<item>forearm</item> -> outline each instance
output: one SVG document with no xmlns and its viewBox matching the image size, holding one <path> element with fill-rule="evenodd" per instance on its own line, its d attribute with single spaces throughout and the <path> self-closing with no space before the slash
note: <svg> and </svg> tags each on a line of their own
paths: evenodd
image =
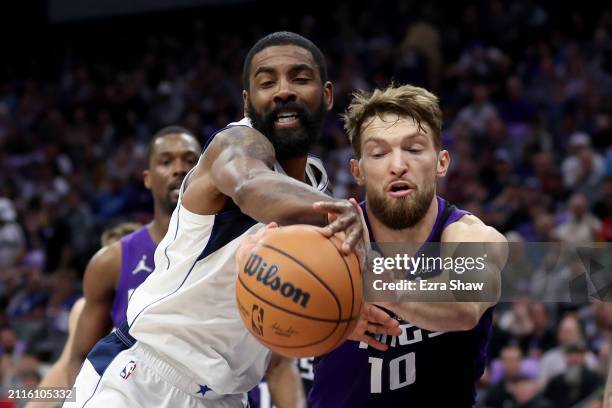
<svg viewBox="0 0 612 408">
<path fill-rule="evenodd" d="M 67 388 L 72 384 L 69 384 L 68 371 L 68 361 L 60 359 L 54 363 L 47 373 L 45 377 L 40 381 L 39 387 L 56 387 Z"/>
<path fill-rule="evenodd" d="M 37 388 L 59 388 L 66 389 L 70 388 L 67 372 L 67 360 L 60 358 L 49 370 L 46 375 L 39 384 Z M 24 407 L 29 408 L 55 408 L 58 404 L 58 402 L 30 402 Z"/>
<path fill-rule="evenodd" d="M 298 371 L 293 359 L 284 359 L 276 366 L 268 370 L 267 375 L 267 380 L 271 398 L 274 405 L 278 408 L 300 408 L 306 406 L 305 401 L 302 382 Z"/>
<path fill-rule="evenodd" d="M 487 303 L 473 302 L 403 302 L 399 303 L 386 303 L 382 305 L 403 319 L 422 329 L 433 331 L 459 331 L 470 330 L 475 327 L 484 312 L 491 305 Z"/>
<path fill-rule="evenodd" d="M 78 375 L 84 360 L 74 358 L 69 360 L 66 366 L 67 367 L 66 374 L 67 381 L 69 386 L 71 386 L 75 384 Z"/>
<path fill-rule="evenodd" d="M 312 204 L 319 201 L 338 201 L 301 182 L 270 171 L 260 171 L 259 173 L 241 183 L 236 190 L 232 198 L 244 213 L 257 220 L 265 223 L 274 221 L 280 224 L 308 224 L 322 226 L 327 225 L 327 217 L 319 212 L 314 211 Z"/>
</svg>

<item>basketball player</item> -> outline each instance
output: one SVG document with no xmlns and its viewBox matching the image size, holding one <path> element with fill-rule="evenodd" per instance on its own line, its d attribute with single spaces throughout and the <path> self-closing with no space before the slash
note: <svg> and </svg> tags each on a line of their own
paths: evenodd
<svg viewBox="0 0 612 408">
<path fill-rule="evenodd" d="M 235 303 L 236 269 L 234 255 L 242 237 L 256 232 L 267 222 L 275 221 L 281 224 L 306 223 L 323 226 L 326 234 L 345 233 L 343 249 L 348 254 L 361 241 L 362 225 L 358 211 L 349 201 L 330 198 L 323 192 L 327 186 L 325 173 L 319 162 L 306 155 L 318 136 L 324 114 L 332 108 L 333 88 L 327 77 L 324 59 L 319 49 L 308 40 L 296 34 L 282 32 L 263 37 L 249 52 L 243 65 L 245 119 L 219 131 L 209 139 L 196 167 L 188 174 L 179 192 L 178 204 L 172 215 L 168 232 L 155 252 L 155 269 L 146 281 L 135 290 L 128 306 L 127 321 L 93 348 L 83 365 L 76 384 L 76 406 L 141 406 L 234 407 L 247 405 L 246 393 L 262 379 L 271 354 L 244 327 Z M 380 312 L 378 321 L 383 332 L 386 327 L 397 328 L 397 322 Z M 366 337 L 365 332 L 354 335 Z"/>
<path fill-rule="evenodd" d="M 109 333 L 112 326 L 116 327 L 125 320 L 128 300 L 133 290 L 145 280 L 154 268 L 153 253 L 167 230 L 172 212 L 178 200 L 178 190 L 186 174 L 197 162 L 201 146 L 189 130 L 174 126 L 162 129 L 154 135 L 150 143 L 147 156 L 148 168 L 144 172 L 144 182 L 146 187 L 151 190 L 154 204 L 154 218 L 149 224 L 122 238 L 117 242 L 99 250 L 90 261 L 86 269 L 83 282 L 85 305 L 78 321 L 75 336 L 78 340 L 71 349 L 68 369 L 69 383 L 72 384 L 85 357 L 96 342 Z"/>
<path fill-rule="evenodd" d="M 85 298 L 81 297 L 73 305 L 70 311 L 68 325 L 68 335 L 62 353 L 58 359 L 49 370 L 38 386 L 39 388 L 56 387 L 69 388 L 67 375 L 68 365 L 70 355 L 73 345 L 77 323 L 85 304 Z M 122 223 L 114 227 L 108 229 L 103 232 L 101 238 L 101 246 L 105 247 L 119 240 L 124 236 L 140 229 L 143 225 L 136 223 Z M 48 402 L 29 402 L 25 408 L 52 408 L 57 406 L 57 402 L 50 401 Z"/>
<path fill-rule="evenodd" d="M 489 272 L 497 276 L 490 282 L 497 283 L 500 266 L 505 262 L 504 237 L 474 216 L 451 205 L 436 194 L 436 180 L 445 175 L 450 161 L 449 155 L 440 145 L 441 114 L 436 97 L 424 89 L 407 85 L 355 95 L 344 117 L 345 125 L 356 156 L 351 162 L 351 171 L 357 182 L 366 188 L 366 200 L 361 206 L 371 241 L 388 243 L 461 242 L 490 242 L 503 244 L 491 246 Z M 391 302 L 379 303 L 400 320 L 401 336 L 377 336 L 385 346 L 385 352 L 356 341 L 348 341 L 315 363 L 315 380 L 308 398 L 311 407 L 442 407 L 467 408 L 475 405 L 475 384 L 484 370 L 484 359 L 491 323 L 493 302 L 450 302 Z M 436 279 L 436 271 L 420 277 L 426 279 Z"/>
<path fill-rule="evenodd" d="M 134 289 L 145 280 L 154 267 L 153 256 L 157 245 L 167 230 L 171 214 L 178 199 L 178 189 L 188 171 L 196 165 L 201 148 L 199 143 L 192 133 L 186 129 L 176 126 L 169 126 L 158 131 L 151 139 L 147 154 L 147 168 L 143 173 L 145 185 L 152 193 L 154 205 L 154 216 L 152 222 L 128 234 L 124 232 L 133 227 L 125 223 L 102 233 L 102 247 L 91 259 L 85 271 L 83 284 L 84 299 L 76 303 L 71 311 L 70 320 L 74 325 L 73 334 L 69 329 L 69 338 L 60 358 L 41 382 L 40 387 L 60 387 L 67 388 L 71 386 L 87 354 L 96 342 L 109 333 L 112 327 L 116 327 L 125 320 L 128 299 Z M 33 403 L 31 408 L 42 407 L 44 403 Z M 78 339 L 70 342 L 70 337 Z"/>
</svg>

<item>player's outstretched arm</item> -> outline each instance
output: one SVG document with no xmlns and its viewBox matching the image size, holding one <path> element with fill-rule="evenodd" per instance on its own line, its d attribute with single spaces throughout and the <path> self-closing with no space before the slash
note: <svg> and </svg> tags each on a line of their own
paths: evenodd
<svg viewBox="0 0 612 408">
<path fill-rule="evenodd" d="M 78 340 L 74 342 L 70 348 L 67 371 L 68 385 L 72 386 L 83 362 L 91 349 L 101 338 L 109 333 L 112 327 L 112 322 L 110 315 L 116 284 L 121 266 L 121 246 L 120 241 L 99 250 L 90 261 L 86 269 L 83 281 L 85 304 L 77 323 L 74 335 Z"/>
<path fill-rule="evenodd" d="M 273 353 L 266 374 L 266 379 L 270 391 L 270 395 L 273 403 L 277 408 L 301 408 L 306 407 L 306 401 L 304 395 L 304 390 L 295 359 L 284 357 Z"/>
<path fill-rule="evenodd" d="M 426 301 L 422 302 L 416 301 L 376 302 L 393 312 L 404 320 L 424 329 L 434 331 L 458 331 L 469 330 L 475 327 L 486 310 L 497 303 L 494 301 L 456 301 L 451 300 L 438 302 Z M 482 243 L 483 251 L 488 254 L 485 266 L 485 274 L 479 277 L 489 289 L 486 299 L 494 298 L 498 300 L 500 292 L 501 272 L 505 265 L 508 255 L 507 241 L 504 236 L 491 227 L 487 226 L 473 216 L 466 216 L 468 222 L 457 222 L 448 227 L 443 236 L 443 242 L 450 243 Z M 441 279 L 432 279 L 427 281 L 441 281 L 448 280 L 449 274 L 445 273 Z M 418 296 L 418 291 L 411 291 L 411 296 Z"/>
<path fill-rule="evenodd" d="M 39 388 L 69 388 L 67 372 L 68 368 L 69 354 L 71 348 L 74 341 L 74 335 L 78 319 L 83 309 L 85 302 L 84 298 L 80 298 L 72 307 L 69 317 L 68 332 L 68 336 L 62 352 L 58 360 L 53 365 L 39 384 Z M 53 408 L 57 406 L 57 402 L 29 402 L 25 408 Z"/>
<path fill-rule="evenodd" d="M 259 132 L 249 127 L 237 126 L 225 130 L 216 135 L 188 182 L 188 187 L 183 198 L 183 204 L 188 210 L 200 214 L 213 214 L 221 210 L 225 203 L 225 197 L 230 197 L 244 213 L 261 222 L 277 222 L 282 225 L 301 223 L 323 226 L 327 224 L 330 209 L 314 204 L 318 202 L 339 203 L 333 210 L 337 217 L 330 226 L 333 232 L 345 231 L 348 248 L 354 248 L 361 236 L 361 224 L 357 213 L 349 201 L 331 198 L 304 183 L 273 171 L 275 160 L 275 151 L 268 139 Z"/>
</svg>

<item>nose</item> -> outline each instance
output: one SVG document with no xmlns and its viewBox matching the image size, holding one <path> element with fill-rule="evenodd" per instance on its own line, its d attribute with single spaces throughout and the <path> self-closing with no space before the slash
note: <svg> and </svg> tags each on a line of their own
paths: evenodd
<svg viewBox="0 0 612 408">
<path fill-rule="evenodd" d="M 189 164 L 184 160 L 177 158 L 174 162 L 172 169 L 172 172 L 173 176 L 178 177 L 184 177 L 188 172 L 190 168 Z"/>
<path fill-rule="evenodd" d="M 403 155 L 400 148 L 392 152 L 390 167 L 390 171 L 392 175 L 399 178 L 406 174 L 408 171 L 408 164 Z"/>
<path fill-rule="evenodd" d="M 273 97 L 273 101 L 277 104 L 285 104 L 289 102 L 292 102 L 296 100 L 296 94 L 291 85 L 289 81 L 285 79 L 281 79 L 278 83 L 277 89 Z"/>
</svg>

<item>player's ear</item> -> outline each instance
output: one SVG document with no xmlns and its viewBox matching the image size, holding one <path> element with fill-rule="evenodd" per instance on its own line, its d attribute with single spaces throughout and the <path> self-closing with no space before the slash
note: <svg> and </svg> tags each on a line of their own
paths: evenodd
<svg viewBox="0 0 612 408">
<path fill-rule="evenodd" d="M 151 189 L 150 171 L 148 170 L 144 170 L 143 172 L 143 176 L 144 184 L 147 189 Z"/>
<path fill-rule="evenodd" d="M 450 156 L 447 150 L 441 150 L 438 154 L 437 170 L 436 173 L 438 177 L 444 177 L 446 174 L 450 164 Z"/>
<path fill-rule="evenodd" d="M 243 105 L 243 113 L 245 117 L 248 117 L 248 92 L 245 90 L 242 91 Z"/>
<path fill-rule="evenodd" d="M 355 159 L 351 159 L 350 162 L 350 167 L 351 173 L 359 186 L 362 186 L 366 183 L 359 165 L 360 161 L 359 161 Z"/>
<path fill-rule="evenodd" d="M 333 85 L 330 81 L 326 81 L 324 85 L 323 97 L 325 102 L 327 111 L 329 112 L 333 108 L 334 100 L 334 96 Z"/>
</svg>

